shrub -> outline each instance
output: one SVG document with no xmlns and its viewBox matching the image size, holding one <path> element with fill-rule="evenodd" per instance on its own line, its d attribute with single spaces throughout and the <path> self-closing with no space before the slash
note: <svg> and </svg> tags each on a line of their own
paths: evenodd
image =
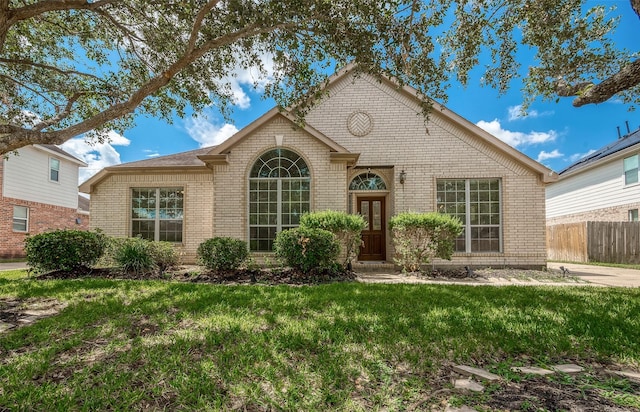
<svg viewBox="0 0 640 412">
<path fill-rule="evenodd" d="M 326 211 L 307 213 L 301 217 L 300 222 L 301 227 L 326 230 L 334 234 L 339 243 L 341 250 L 340 255 L 345 259 L 343 265 L 346 267 L 352 260 L 356 258 L 362 241 L 361 234 L 366 225 L 364 218 L 360 215 L 353 215 L 338 211 L 326 210 Z"/>
<path fill-rule="evenodd" d="M 114 260 L 119 268 L 126 272 L 143 273 L 147 273 L 157 269 L 153 259 L 151 242 L 139 237 L 131 238 L 119 239 L 115 241 Z"/>
<path fill-rule="evenodd" d="M 326 230 L 320 229 L 314 229 L 303 227 L 299 227 L 279 232 L 276 236 L 274 243 L 274 250 L 277 257 L 284 260 L 287 265 L 293 268 L 306 272 L 316 269 L 321 270 L 334 268 L 340 250 L 340 246 L 337 241 L 334 234 Z"/>
<path fill-rule="evenodd" d="M 150 254 L 154 264 L 160 272 L 164 272 L 179 265 L 179 255 L 171 242 L 161 241 L 153 241 L 149 242 Z"/>
<path fill-rule="evenodd" d="M 106 245 L 106 236 L 98 232 L 75 230 L 57 230 L 26 237 L 25 242 L 25 249 L 27 256 L 27 264 L 37 272 L 59 270 L 70 271 L 82 267 L 90 267 L 94 265 L 104 252 Z"/>
<path fill-rule="evenodd" d="M 410 212 L 405 212 L 393 217 L 390 221 L 390 225 L 396 256 L 393 261 L 404 269 L 403 271 L 418 271 L 421 265 L 428 263 L 435 257 L 450 260 L 454 250 L 455 239 L 462 231 L 462 224 L 458 219 L 448 215 L 434 212 L 421 214 Z"/>
<path fill-rule="evenodd" d="M 214 237 L 203 242 L 198 246 L 197 253 L 198 258 L 202 265 L 211 270 L 235 270 L 243 263 L 248 256 L 248 248 L 246 242 L 238 239 L 227 237 Z"/>
</svg>

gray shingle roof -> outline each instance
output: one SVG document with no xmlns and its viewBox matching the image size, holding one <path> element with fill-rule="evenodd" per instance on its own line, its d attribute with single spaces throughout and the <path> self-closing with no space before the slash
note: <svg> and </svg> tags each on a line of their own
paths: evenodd
<svg viewBox="0 0 640 412">
<path fill-rule="evenodd" d="M 560 175 L 583 168 L 611 155 L 634 145 L 640 144 L 640 129 L 638 129 L 613 142 L 591 154 L 581 159 L 559 172 Z"/>
<path fill-rule="evenodd" d="M 113 168 L 142 167 L 169 167 L 202 166 L 206 165 L 196 156 L 208 154 L 214 147 L 206 147 L 198 149 L 164 156 L 155 157 L 148 159 L 124 163 L 110 167 Z"/>
<path fill-rule="evenodd" d="M 80 162 L 82 162 L 82 160 L 76 157 L 65 151 L 57 146 L 50 144 L 42 144 L 39 146 L 41 146 L 49 150 L 57 153 L 63 156 L 78 160 Z"/>
</svg>

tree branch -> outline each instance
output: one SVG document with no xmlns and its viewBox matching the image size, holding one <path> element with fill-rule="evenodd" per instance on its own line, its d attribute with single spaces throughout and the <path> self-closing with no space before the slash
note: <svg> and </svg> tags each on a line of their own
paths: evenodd
<svg viewBox="0 0 640 412">
<path fill-rule="evenodd" d="M 594 104 L 601 103 L 609 99 L 617 93 L 630 89 L 640 84 L 640 58 L 626 65 L 617 73 L 598 84 L 590 82 L 584 82 L 573 85 L 568 84 L 562 78 L 556 81 L 555 89 L 557 94 L 562 97 L 577 96 L 572 103 L 574 107 L 580 107 L 589 104 Z"/>
</svg>

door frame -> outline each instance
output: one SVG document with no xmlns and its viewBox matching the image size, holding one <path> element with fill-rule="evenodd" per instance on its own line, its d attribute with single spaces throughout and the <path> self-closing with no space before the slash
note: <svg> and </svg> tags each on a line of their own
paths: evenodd
<svg viewBox="0 0 640 412">
<path fill-rule="evenodd" d="M 381 259 L 362 259 L 360 249 L 357 257 L 358 261 L 387 261 L 387 247 L 386 243 L 387 237 L 387 193 L 359 193 L 355 195 L 356 209 L 357 213 L 360 213 L 360 202 L 363 200 L 367 200 L 372 201 L 377 200 L 381 200 L 381 239 Z"/>
</svg>

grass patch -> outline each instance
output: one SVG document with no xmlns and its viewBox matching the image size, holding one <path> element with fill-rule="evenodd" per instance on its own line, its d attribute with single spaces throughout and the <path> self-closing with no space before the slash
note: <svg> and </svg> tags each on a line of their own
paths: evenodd
<svg viewBox="0 0 640 412">
<path fill-rule="evenodd" d="M 24 299 L 54 298 L 68 305 L 57 315 L 0 335 L 0 410 L 124 410 L 161 409 L 218 410 L 235 409 L 336 410 L 405 409 L 424 402 L 433 393 L 441 370 L 454 361 L 489 366 L 525 357 L 533 364 L 543 365 L 560 360 L 612 362 L 635 367 L 640 363 L 640 290 L 619 288 L 473 287 L 454 285 L 387 285 L 344 283 L 307 287 L 226 286 L 148 281 L 119 281 L 96 279 L 60 281 L 0 280 L 0 297 Z M 637 398 L 625 397 L 624 402 L 634 406 Z"/>
<path fill-rule="evenodd" d="M 0 271 L 0 280 L 16 280 L 26 278 L 29 276 L 27 270 L 21 269 L 17 270 L 8 270 Z"/>
</svg>

